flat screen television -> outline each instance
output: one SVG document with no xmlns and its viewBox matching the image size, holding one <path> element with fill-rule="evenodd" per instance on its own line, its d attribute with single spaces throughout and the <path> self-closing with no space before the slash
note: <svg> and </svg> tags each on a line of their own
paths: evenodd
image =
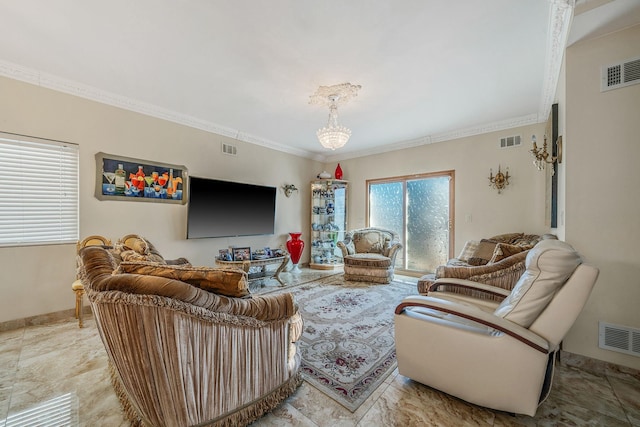
<svg viewBox="0 0 640 427">
<path fill-rule="evenodd" d="M 275 234 L 276 187 L 272 187 L 196 177 L 191 176 L 189 183 L 189 190 L 187 224 L 187 239 L 242 236 Z"/>
</svg>

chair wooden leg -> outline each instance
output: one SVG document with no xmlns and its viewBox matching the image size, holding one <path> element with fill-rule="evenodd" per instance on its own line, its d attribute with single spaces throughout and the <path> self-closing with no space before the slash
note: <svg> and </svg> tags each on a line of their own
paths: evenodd
<svg viewBox="0 0 640 427">
<path fill-rule="evenodd" d="M 76 317 L 79 321 L 79 327 L 82 328 L 83 326 L 83 302 L 84 290 L 77 290 L 75 291 L 76 295 L 76 302 L 75 313 Z"/>
<path fill-rule="evenodd" d="M 79 317 L 79 306 L 78 295 L 78 291 L 74 291 L 75 297 L 75 311 L 74 315 L 77 320 Z"/>
</svg>

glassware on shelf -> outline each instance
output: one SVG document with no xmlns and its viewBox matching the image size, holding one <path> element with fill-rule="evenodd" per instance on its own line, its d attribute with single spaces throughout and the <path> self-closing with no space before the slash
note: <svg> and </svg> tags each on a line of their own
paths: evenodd
<svg viewBox="0 0 640 427">
<path fill-rule="evenodd" d="M 348 182 L 326 179 L 311 181 L 311 229 L 310 268 L 317 269 L 333 269 L 342 266 L 342 253 L 337 247 L 337 241 L 343 240 L 347 225 L 346 204 Z"/>
</svg>

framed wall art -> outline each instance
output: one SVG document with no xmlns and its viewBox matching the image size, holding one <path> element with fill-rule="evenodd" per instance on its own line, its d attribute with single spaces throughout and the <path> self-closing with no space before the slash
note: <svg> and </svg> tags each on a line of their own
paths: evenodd
<svg viewBox="0 0 640 427">
<path fill-rule="evenodd" d="M 150 161 L 108 154 L 100 152 L 96 154 L 96 178 L 95 197 L 101 200 L 120 200 L 185 204 L 188 193 L 188 173 L 185 166 Z"/>
</svg>

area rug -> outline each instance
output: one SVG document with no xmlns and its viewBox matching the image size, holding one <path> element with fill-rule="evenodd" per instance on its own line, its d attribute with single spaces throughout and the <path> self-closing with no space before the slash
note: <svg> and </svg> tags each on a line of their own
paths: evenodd
<svg viewBox="0 0 640 427">
<path fill-rule="evenodd" d="M 396 356 L 393 331 L 394 309 L 403 298 L 417 293 L 415 283 L 396 281 L 386 285 L 344 281 L 342 274 L 283 289 L 293 293 L 304 320 L 304 329 L 299 346 L 302 358 L 302 372 L 305 380 L 353 412 L 362 404 L 396 367 Z"/>
</svg>

